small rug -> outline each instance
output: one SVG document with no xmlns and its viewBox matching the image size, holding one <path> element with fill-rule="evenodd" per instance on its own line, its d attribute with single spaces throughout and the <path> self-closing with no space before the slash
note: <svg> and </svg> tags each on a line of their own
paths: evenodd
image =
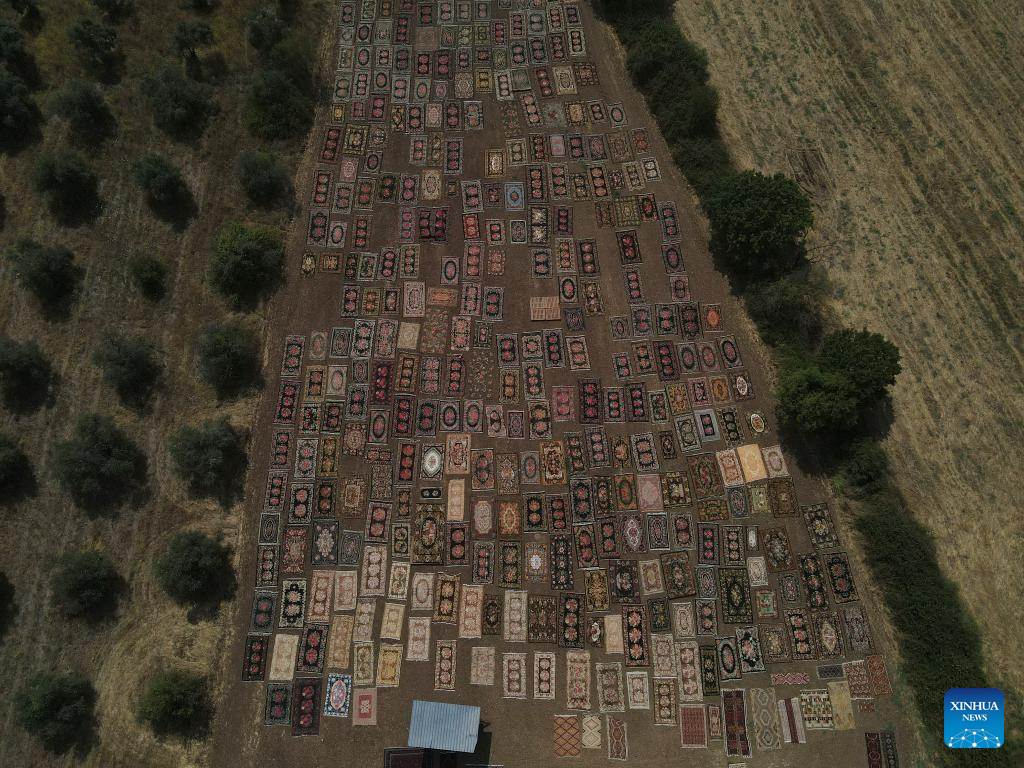
<svg viewBox="0 0 1024 768">
<path fill-rule="evenodd" d="M 495 648 L 491 646 L 478 646 L 471 649 L 471 665 L 470 684 L 475 685 L 493 685 L 496 665 L 496 655 Z"/>
<path fill-rule="evenodd" d="M 810 677 L 807 673 L 797 672 L 788 672 L 784 673 L 772 673 L 770 677 L 772 686 L 794 686 L 805 685 L 810 682 Z"/>
<path fill-rule="evenodd" d="M 656 725 L 675 725 L 677 716 L 677 705 L 676 686 L 674 680 L 659 680 L 654 680 L 654 716 Z"/>
<path fill-rule="evenodd" d="M 707 748 L 707 733 L 705 708 L 703 704 L 684 704 L 679 706 L 679 720 L 681 736 L 681 747 L 686 748 Z"/>
<path fill-rule="evenodd" d="M 828 690 L 822 689 L 801 692 L 799 697 L 801 710 L 806 728 L 813 730 L 833 729 L 835 725 L 832 706 Z"/>
<path fill-rule="evenodd" d="M 778 701 L 778 707 L 783 740 L 786 743 L 806 743 L 806 735 L 801 707 L 799 698 L 795 697 Z"/>
<path fill-rule="evenodd" d="M 459 638 L 480 638 L 482 634 L 482 615 L 484 594 L 482 585 L 463 585 L 461 592 L 461 602 L 459 614 Z"/>
<path fill-rule="evenodd" d="M 291 725 L 291 709 L 292 683 L 272 683 L 267 685 L 264 715 L 264 724 L 268 726 L 274 726 Z"/>
<path fill-rule="evenodd" d="M 275 637 L 268 678 L 272 681 L 288 681 L 293 679 L 299 643 L 298 635 L 278 634 Z"/>
<path fill-rule="evenodd" d="M 723 736 L 723 727 L 721 706 L 717 704 L 708 704 L 707 709 L 708 737 L 712 739 L 721 739 Z"/>
<path fill-rule="evenodd" d="M 556 676 L 556 655 L 552 652 L 534 652 L 533 679 L 533 699 L 554 700 L 555 696 Z"/>
<path fill-rule="evenodd" d="M 528 642 L 528 599 L 526 591 L 516 590 L 506 590 L 503 617 L 503 637 L 506 642 Z"/>
<path fill-rule="evenodd" d="M 696 641 L 685 641 L 677 644 L 678 674 L 680 684 L 679 695 L 680 701 L 687 702 L 701 702 L 704 694 L 702 686 L 700 664 L 699 647 Z"/>
<path fill-rule="evenodd" d="M 398 687 L 400 683 L 400 675 L 404 646 L 400 644 L 381 644 L 377 668 L 377 687 Z"/>
<path fill-rule="evenodd" d="M 355 689 L 353 692 L 353 704 L 352 711 L 353 725 L 366 726 L 375 726 L 377 723 L 377 692 L 376 688 L 370 688 L 368 689 Z"/>
<path fill-rule="evenodd" d="M 892 695 L 893 690 L 887 672 L 884 659 L 881 655 L 872 655 L 865 658 L 865 662 L 869 679 L 871 683 L 872 694 L 876 697 Z"/>
<path fill-rule="evenodd" d="M 581 717 L 582 727 L 582 735 L 581 737 L 582 747 L 588 749 L 596 749 L 601 747 L 602 743 L 602 738 L 601 733 L 602 729 L 601 717 L 594 715 L 585 715 Z"/>
<path fill-rule="evenodd" d="M 626 666 L 634 667 L 639 666 L 645 666 L 649 665 L 648 644 L 645 625 L 645 608 L 641 605 L 625 605 L 622 609 L 623 632 L 626 652 Z"/>
<path fill-rule="evenodd" d="M 745 692 L 741 689 L 730 689 L 722 692 L 726 735 L 726 751 L 728 756 L 751 757 L 751 752 L 746 717 Z"/>
<path fill-rule="evenodd" d="M 431 629 L 431 622 L 430 617 L 414 617 L 410 616 L 408 622 L 409 635 L 408 640 L 408 649 L 406 657 L 408 661 L 429 661 L 429 656 Z"/>
<path fill-rule="evenodd" d="M 579 718 L 577 715 L 554 715 L 554 753 L 556 757 L 579 757 L 582 752 L 582 736 Z"/>
<path fill-rule="evenodd" d="M 873 696 L 871 683 L 865 662 L 861 661 L 856 661 L 852 662 L 847 662 L 843 665 L 846 678 L 852 699 L 871 699 Z"/>
<path fill-rule="evenodd" d="M 625 673 L 626 679 L 626 694 L 628 703 L 630 709 L 651 709 L 651 703 L 649 683 L 649 679 L 646 671 L 638 670 L 632 670 Z"/>
<path fill-rule="evenodd" d="M 848 684 L 845 680 L 838 682 L 831 682 L 827 684 L 833 714 L 834 726 L 836 730 L 853 730 L 856 726 L 851 697 L 851 692 Z"/>
<path fill-rule="evenodd" d="M 351 705 L 352 683 L 352 676 L 347 674 L 331 673 L 327 675 L 327 684 L 324 703 L 323 715 L 333 717 L 348 717 Z"/>
<path fill-rule="evenodd" d="M 591 710 L 590 685 L 590 653 L 585 651 L 571 651 L 566 653 L 566 705 L 567 709 Z"/>
<path fill-rule="evenodd" d="M 881 734 L 882 747 L 885 760 L 885 768 L 899 768 L 899 761 L 896 743 L 896 734 L 892 731 L 883 731 Z"/>
<path fill-rule="evenodd" d="M 319 734 L 320 710 L 320 699 L 321 681 L 317 679 L 302 679 L 295 681 L 292 690 L 292 702 L 291 707 L 293 736 L 307 736 Z"/>
<path fill-rule="evenodd" d="M 625 721 L 609 716 L 607 720 L 608 756 L 609 759 L 620 760 L 624 761 L 628 759 L 628 750 L 627 727 Z"/>
<path fill-rule="evenodd" d="M 528 638 L 530 642 L 554 643 L 558 639 L 557 620 L 558 611 L 556 598 L 547 596 L 535 595 L 528 595 Z"/>
<path fill-rule="evenodd" d="M 526 653 L 504 653 L 502 657 L 503 698 L 522 699 L 527 698 Z"/>
<path fill-rule="evenodd" d="M 865 742 L 867 757 L 867 764 L 868 768 L 885 768 L 881 739 L 881 734 L 877 732 L 865 732 Z"/>
<path fill-rule="evenodd" d="M 677 677 L 677 659 L 675 641 L 670 633 L 652 633 L 651 638 L 651 653 L 653 672 L 654 677 Z"/>
<path fill-rule="evenodd" d="M 599 703 L 599 711 L 603 713 L 612 712 L 620 712 L 625 710 L 625 706 L 622 676 L 622 663 L 596 663 L 596 679 Z"/>
<path fill-rule="evenodd" d="M 434 679 L 434 690 L 454 690 L 456 676 L 456 640 L 437 640 Z"/>
<path fill-rule="evenodd" d="M 782 736 L 779 718 L 777 702 L 774 690 L 767 688 L 749 688 L 751 716 L 754 734 L 754 743 L 759 750 L 765 751 L 781 749 L 782 743 Z"/>
</svg>

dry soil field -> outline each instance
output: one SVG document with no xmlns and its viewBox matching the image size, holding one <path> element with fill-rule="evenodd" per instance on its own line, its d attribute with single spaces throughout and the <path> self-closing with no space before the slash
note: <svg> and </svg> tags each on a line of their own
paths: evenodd
<svg viewBox="0 0 1024 768">
<path fill-rule="evenodd" d="M 1006 631 L 1024 621 L 1019 570 L 1024 530 L 1019 512 L 1021 493 L 1014 467 L 1021 461 L 1022 300 L 1024 191 L 1018 178 L 1024 159 L 1020 137 L 1024 56 L 1024 10 L 1010 2 L 937 0 L 860 3 L 796 0 L 768 4 L 746 0 L 727 4 L 683 0 L 675 13 L 685 35 L 707 49 L 713 82 L 721 94 L 720 123 L 737 165 L 796 175 L 813 193 L 817 207 L 816 248 L 835 287 L 834 309 L 844 324 L 882 332 L 901 347 L 905 369 L 894 392 L 895 422 L 887 443 L 898 485 L 915 512 L 934 532 L 941 557 L 983 630 L 987 663 L 1004 687 L 1024 688 L 1024 671 L 1006 649 Z"/>
</svg>

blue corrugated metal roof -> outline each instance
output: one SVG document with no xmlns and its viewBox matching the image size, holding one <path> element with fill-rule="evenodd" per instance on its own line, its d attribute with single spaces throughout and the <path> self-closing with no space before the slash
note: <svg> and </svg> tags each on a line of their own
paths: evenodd
<svg viewBox="0 0 1024 768">
<path fill-rule="evenodd" d="M 408 742 L 408 746 L 440 750 L 471 753 L 475 751 L 478 737 L 480 714 L 480 707 L 455 704 L 414 700 L 412 710 Z"/>
</svg>

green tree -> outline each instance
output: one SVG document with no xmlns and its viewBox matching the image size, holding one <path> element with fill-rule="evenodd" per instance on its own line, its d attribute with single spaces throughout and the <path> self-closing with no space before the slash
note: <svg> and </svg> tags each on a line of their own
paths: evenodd
<svg viewBox="0 0 1024 768">
<path fill-rule="evenodd" d="M 211 715 L 211 707 L 206 678 L 189 672 L 173 669 L 164 669 L 155 673 L 146 686 L 138 710 L 138 718 L 143 722 L 149 724 L 155 733 L 175 735 L 185 737 L 202 735 L 207 731 Z"/>
<path fill-rule="evenodd" d="M 214 421 L 208 421 L 196 426 L 184 426 L 171 437 L 169 448 L 177 475 L 187 483 L 192 493 L 201 496 L 212 496 L 227 502 L 239 493 L 246 462 L 246 456 L 242 437 L 225 418 Z"/>
<path fill-rule="evenodd" d="M 142 338 L 111 333 L 107 333 L 101 340 L 93 356 L 94 363 L 102 369 L 106 382 L 112 386 L 123 404 L 137 410 L 144 410 L 148 406 L 162 375 L 162 365 L 153 347 Z"/>
<path fill-rule="evenodd" d="M 54 452 L 55 473 L 60 484 L 76 506 L 91 514 L 111 512 L 129 501 L 145 488 L 147 482 L 148 464 L 145 455 L 109 417 L 88 413 L 79 416 L 72 436 L 56 445 Z"/>
<path fill-rule="evenodd" d="M 314 50 L 309 37 L 298 32 L 288 34 L 279 41 L 270 49 L 268 57 L 268 66 L 282 73 L 294 86 L 304 94 L 311 95 L 313 82 L 310 64 L 314 57 Z"/>
<path fill-rule="evenodd" d="M 785 364 L 780 372 L 778 387 L 778 408 L 781 421 L 809 434 L 821 434 L 846 431 L 857 425 L 859 417 L 859 405 L 856 393 L 850 382 L 842 376 L 831 371 L 824 371 L 813 362 Z"/>
<path fill-rule="evenodd" d="M 130 278 L 138 291 L 148 300 L 154 302 L 161 300 L 166 294 L 166 277 L 167 269 L 165 264 L 158 258 L 147 255 L 139 255 L 130 259 L 128 266 Z"/>
<path fill-rule="evenodd" d="M 88 18 L 80 18 L 72 23 L 67 29 L 67 35 L 83 67 L 92 74 L 103 79 L 108 79 L 114 76 L 122 61 L 122 56 L 118 46 L 117 32 L 113 27 Z"/>
<path fill-rule="evenodd" d="M 124 582 L 109 557 L 96 550 L 81 550 L 64 554 L 58 561 L 51 577 L 51 587 L 54 605 L 65 617 L 93 621 L 99 621 L 111 617 L 116 611 L 119 598 L 124 588 Z"/>
<path fill-rule="evenodd" d="M 289 187 L 288 177 L 278 165 L 271 153 L 260 151 L 246 151 L 239 155 L 236 162 L 236 175 L 247 198 L 256 205 L 269 206 L 283 199 Z"/>
<path fill-rule="evenodd" d="M 99 211 L 98 178 L 94 170 L 80 154 L 66 149 L 41 153 L 35 164 L 33 175 L 33 185 L 37 192 L 46 196 L 52 213 L 64 224 L 74 225 L 95 218 Z"/>
<path fill-rule="evenodd" d="M 135 6 L 135 0 L 91 0 L 92 4 L 95 6 L 110 19 L 116 21 L 124 18 L 131 14 Z"/>
<path fill-rule="evenodd" d="M 28 457 L 14 438 L 5 433 L 0 433 L 0 506 L 5 506 L 18 502 L 34 490 L 35 482 L 33 469 Z"/>
<path fill-rule="evenodd" d="M 142 79 L 142 90 L 151 110 L 156 126 L 173 138 L 185 141 L 197 140 L 204 131 L 210 119 L 217 111 L 217 104 L 211 99 L 209 87 L 186 79 L 173 67 L 166 65 L 156 69 Z"/>
<path fill-rule="evenodd" d="M 199 49 L 211 45 L 214 39 L 212 30 L 209 24 L 204 21 L 195 19 L 189 19 L 179 23 L 175 30 L 174 37 L 175 48 L 185 61 L 197 61 Z"/>
<path fill-rule="evenodd" d="M 747 287 L 744 296 L 749 313 L 757 323 L 762 338 L 769 344 L 780 345 L 789 342 L 805 348 L 816 345 L 821 335 L 824 321 L 823 314 L 823 302 L 829 291 L 829 285 L 823 272 L 813 269 L 794 271 L 771 281 L 753 284 Z"/>
<path fill-rule="evenodd" d="M 231 563 L 230 550 L 219 541 L 198 531 L 183 531 L 174 535 L 155 563 L 155 575 L 158 582 L 171 599 L 183 606 L 214 605 L 233 594 L 235 587 L 235 578 Z"/>
<path fill-rule="evenodd" d="M 259 225 L 248 226 L 238 223 L 229 223 L 221 228 L 208 267 L 208 278 L 212 287 L 229 301 L 233 307 L 251 308 L 273 291 L 279 278 L 284 251 L 279 235 L 270 227 Z"/>
<path fill-rule="evenodd" d="M 733 279 L 741 284 L 762 279 L 778 277 L 792 269 L 800 262 L 804 252 L 804 237 L 814 222 L 810 201 L 795 182 L 781 174 L 767 176 L 755 171 L 744 171 L 733 174 L 723 181 L 717 191 L 704 197 L 703 203 L 711 226 L 711 248 L 716 258 Z"/>
<path fill-rule="evenodd" d="M 136 182 L 144 192 L 149 207 L 161 218 L 173 220 L 183 223 L 195 214 L 195 204 L 193 196 L 180 171 L 166 157 L 155 152 L 149 152 L 133 164 L 132 169 Z"/>
<path fill-rule="evenodd" d="M 14 268 L 17 280 L 35 299 L 45 317 L 54 320 L 66 319 L 78 294 L 84 271 L 75 263 L 73 254 L 66 248 L 59 246 L 45 246 L 33 240 L 21 238 L 5 254 Z"/>
<path fill-rule="evenodd" d="M 13 710 L 16 722 L 27 732 L 39 739 L 47 750 L 61 754 L 76 745 L 86 743 L 94 733 L 96 692 L 91 683 L 81 675 L 74 673 L 59 673 L 46 671 L 34 673 L 15 693 Z"/>
<path fill-rule="evenodd" d="M 250 132 L 256 137 L 269 140 L 293 138 L 305 135 L 311 125 L 314 105 L 312 99 L 284 73 L 271 67 L 260 67 L 251 79 L 245 95 L 244 117 Z"/>
<path fill-rule="evenodd" d="M 254 334 L 242 325 L 231 322 L 208 325 L 197 340 L 198 369 L 202 380 L 211 386 L 220 400 L 236 397 L 252 388 L 259 380 L 260 363 L 258 342 Z"/>
<path fill-rule="evenodd" d="M 838 467 L 837 478 L 842 491 L 853 498 L 864 498 L 880 491 L 884 486 L 888 476 L 888 458 L 881 446 L 875 440 L 862 440 L 853 445 Z"/>
<path fill-rule="evenodd" d="M 272 47 L 283 38 L 286 26 L 279 16 L 277 10 L 271 6 L 263 6 L 250 15 L 246 21 L 245 28 L 246 39 L 253 48 L 260 52 L 269 52 Z"/>
<path fill-rule="evenodd" d="M 38 110 L 26 84 L 22 79 L 0 67 L 0 147 L 6 151 L 19 147 L 31 139 L 36 135 L 39 116 Z"/>
<path fill-rule="evenodd" d="M 25 45 L 23 33 L 15 26 L 5 21 L 0 21 L 0 63 L 28 84 L 34 84 L 38 78 L 38 74 L 33 56 Z"/>
<path fill-rule="evenodd" d="M 90 142 L 96 142 L 111 136 L 114 131 L 114 120 L 102 92 L 94 83 L 78 80 L 70 80 L 53 96 L 52 103 L 54 111 L 67 122 L 71 129 L 73 137 L 80 137 Z"/>
<path fill-rule="evenodd" d="M 52 366 L 35 341 L 19 342 L 5 336 L 0 336 L 0 391 L 5 407 L 12 412 L 21 414 L 34 412 L 47 403 L 52 393 L 55 377 Z"/>
<path fill-rule="evenodd" d="M 881 398 L 895 381 L 901 370 L 899 350 L 895 345 L 880 334 L 862 330 L 843 329 L 829 334 L 823 339 L 818 355 L 822 367 L 843 376 L 853 384 L 860 402 L 869 404 Z"/>
</svg>

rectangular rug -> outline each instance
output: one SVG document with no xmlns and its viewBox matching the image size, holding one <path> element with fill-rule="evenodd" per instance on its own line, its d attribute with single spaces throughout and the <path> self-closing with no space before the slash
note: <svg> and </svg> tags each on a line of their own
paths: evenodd
<svg viewBox="0 0 1024 768">
<path fill-rule="evenodd" d="M 408 620 L 408 649 L 406 657 L 408 661 L 429 661 L 431 629 L 431 622 L 430 617 L 416 617 L 410 616 Z"/>
<path fill-rule="evenodd" d="M 674 680 L 655 679 L 654 684 L 654 720 L 656 725 L 675 725 L 677 720 L 677 705 L 676 684 Z"/>
<path fill-rule="evenodd" d="M 799 697 L 778 700 L 779 717 L 783 741 L 787 743 L 806 743 L 806 735 Z"/>
<path fill-rule="evenodd" d="M 614 712 L 620 712 L 625 710 L 624 692 L 622 678 L 622 663 L 615 662 L 613 663 L 597 663 L 595 669 L 595 677 L 597 686 L 599 709 L 601 713 Z"/>
<path fill-rule="evenodd" d="M 438 640 L 436 644 L 436 651 L 434 677 L 434 690 L 455 690 L 456 672 L 456 640 Z"/>
<path fill-rule="evenodd" d="M 503 639 L 507 642 L 528 642 L 528 596 L 526 590 L 506 590 L 504 594 L 505 602 L 503 616 Z"/>
<path fill-rule="evenodd" d="M 782 745 L 782 735 L 777 703 L 774 690 L 770 688 L 750 688 L 750 713 L 754 735 L 754 744 L 758 750 L 765 751 L 781 749 Z"/>
<path fill-rule="evenodd" d="M 699 702 L 703 700 L 704 693 L 702 685 L 700 664 L 699 647 L 696 641 L 684 641 L 677 644 L 676 650 L 679 684 L 679 699 L 683 702 Z"/>
<path fill-rule="evenodd" d="M 706 708 L 707 710 L 708 734 L 709 739 L 721 739 L 723 736 L 723 725 L 721 704 L 708 704 Z"/>
<path fill-rule="evenodd" d="M 528 598 L 528 636 L 529 642 L 555 643 L 558 638 L 558 601 L 555 597 L 531 594 Z"/>
<path fill-rule="evenodd" d="M 871 683 L 865 662 L 861 661 L 856 661 L 852 662 L 847 662 L 843 664 L 846 679 L 850 690 L 851 698 L 856 699 L 872 699 L 873 695 Z"/>
<path fill-rule="evenodd" d="M 526 653 L 503 653 L 502 658 L 502 670 L 503 698 L 522 699 L 527 698 Z"/>
<path fill-rule="evenodd" d="M 333 617 L 331 622 L 326 663 L 327 669 L 347 669 L 351 661 L 351 647 L 354 624 L 354 616 L 342 614 Z"/>
<path fill-rule="evenodd" d="M 869 679 L 871 683 L 872 694 L 876 697 L 891 695 L 893 691 L 887 672 L 884 659 L 881 655 L 872 655 L 865 658 L 865 662 Z"/>
<path fill-rule="evenodd" d="M 626 697 L 630 709 L 650 709 L 651 705 L 649 679 L 646 671 L 640 670 L 632 670 L 625 673 L 626 681 Z"/>
<path fill-rule="evenodd" d="M 620 760 L 624 761 L 628 759 L 628 743 L 626 722 L 610 716 L 607 719 L 608 759 Z"/>
<path fill-rule="evenodd" d="M 484 593 L 482 585 L 462 585 L 461 592 L 461 602 L 459 614 L 459 637 L 473 639 L 482 637 L 482 616 Z"/>
<path fill-rule="evenodd" d="M 834 726 L 836 730 L 853 730 L 856 726 L 849 684 L 845 681 L 829 682 L 827 686 L 832 707 Z"/>
<path fill-rule="evenodd" d="M 799 693 L 800 707 L 806 728 L 812 730 L 830 730 L 834 728 L 834 719 L 831 701 L 827 689 L 815 689 Z"/>
<path fill-rule="evenodd" d="M 457 610 L 459 602 L 460 586 L 460 577 L 456 575 L 438 573 L 434 593 L 433 618 L 434 622 L 453 624 L 457 623 Z"/>
<path fill-rule="evenodd" d="M 353 685 L 363 687 L 373 686 L 374 682 L 375 656 L 375 648 L 373 642 L 353 642 Z"/>
<path fill-rule="evenodd" d="M 533 667 L 533 699 L 548 700 L 554 700 L 555 696 L 556 676 L 556 655 L 552 652 L 535 652 Z"/>
<path fill-rule="evenodd" d="M 293 683 L 291 708 L 292 720 L 292 736 L 303 736 L 318 735 L 321 710 L 320 703 L 321 680 L 317 679 L 298 679 Z"/>
<path fill-rule="evenodd" d="M 648 649 L 649 645 L 645 623 L 645 608 L 640 604 L 622 606 L 622 616 L 623 638 L 625 645 L 626 659 L 625 664 L 629 667 L 646 666 L 650 663 Z"/>
<path fill-rule="evenodd" d="M 595 715 L 585 715 L 581 717 L 582 733 L 581 737 L 582 747 L 586 749 L 597 749 L 601 747 L 602 743 L 602 722 L 600 717 Z"/>
<path fill-rule="evenodd" d="M 555 757 L 579 757 L 582 753 L 582 737 L 579 716 L 575 715 L 554 715 L 554 731 L 553 736 Z"/>
<path fill-rule="evenodd" d="M 357 689 L 353 690 L 352 722 L 353 726 L 377 726 L 377 691 L 375 687 L 367 689 Z"/>
<path fill-rule="evenodd" d="M 590 653 L 585 651 L 568 651 L 566 655 L 566 705 L 567 709 L 586 710 L 591 710 L 590 685 Z"/>
<path fill-rule="evenodd" d="M 654 677 L 677 677 L 677 659 L 675 641 L 670 633 L 651 633 L 651 657 Z"/>
<path fill-rule="evenodd" d="M 749 738 L 746 717 L 745 693 L 743 689 L 729 689 L 722 692 L 726 737 L 726 751 L 728 756 L 750 758 L 752 753 Z"/>
<path fill-rule="evenodd" d="M 471 649 L 471 663 L 470 684 L 489 686 L 494 685 L 494 679 L 496 664 L 496 652 L 493 646 L 476 646 Z"/>
<path fill-rule="evenodd" d="M 377 687 L 398 687 L 400 683 L 400 675 L 404 646 L 400 644 L 381 644 L 377 667 L 377 678 L 376 683 Z"/>
<path fill-rule="evenodd" d="M 296 635 L 279 633 L 275 636 L 268 679 L 272 681 L 289 681 L 293 679 L 300 638 Z"/>
<path fill-rule="evenodd" d="M 679 708 L 679 720 L 681 736 L 681 747 L 686 748 L 707 748 L 707 733 L 705 708 L 703 704 L 681 704 Z"/>
</svg>

